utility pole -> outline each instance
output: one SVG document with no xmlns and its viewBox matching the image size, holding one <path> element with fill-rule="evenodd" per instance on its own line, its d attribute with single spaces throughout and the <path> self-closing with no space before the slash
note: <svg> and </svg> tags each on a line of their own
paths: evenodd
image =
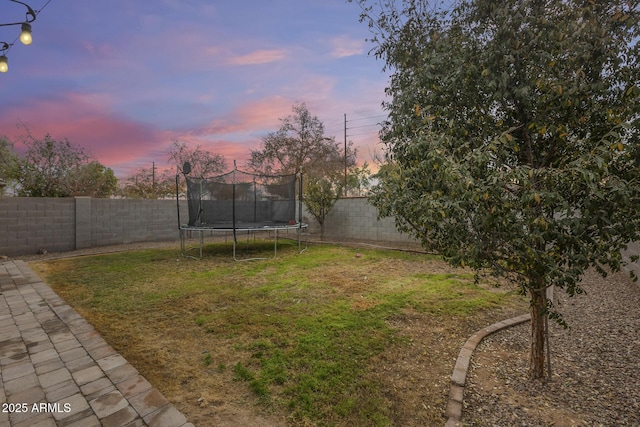
<svg viewBox="0 0 640 427">
<path fill-rule="evenodd" d="M 344 195 L 346 198 L 347 194 L 347 116 L 345 112 L 344 117 Z"/>
<path fill-rule="evenodd" d="M 155 196 L 155 171 L 156 167 L 155 166 L 155 162 L 152 162 L 152 194 L 153 192 Z"/>
</svg>

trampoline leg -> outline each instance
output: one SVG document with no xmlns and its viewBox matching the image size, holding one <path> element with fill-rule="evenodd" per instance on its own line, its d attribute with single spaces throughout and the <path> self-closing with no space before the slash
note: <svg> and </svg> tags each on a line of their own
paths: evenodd
<svg viewBox="0 0 640 427">
<path fill-rule="evenodd" d="M 200 259 L 202 259 L 203 255 L 203 231 L 200 231 Z"/>
<path fill-rule="evenodd" d="M 274 260 L 277 256 L 277 247 L 278 235 L 278 231 L 276 228 L 274 231 Z"/>
<path fill-rule="evenodd" d="M 274 259 L 277 257 L 278 229 L 276 229 L 272 231 L 274 231 L 274 252 L 273 256 L 269 258 L 265 257 L 252 257 L 239 259 L 237 256 L 237 243 L 235 238 L 233 244 L 233 257 L 234 261 L 242 261 L 261 260 L 265 260 Z M 256 230 L 247 230 L 247 235 L 246 248 L 248 252 L 249 248 L 251 234 L 254 238 L 254 243 L 256 240 Z M 257 230 L 260 231 L 270 231 L 268 230 Z"/>
<path fill-rule="evenodd" d="M 234 231 L 234 235 L 232 240 L 233 242 L 233 257 L 234 261 L 238 262 L 239 261 L 245 261 L 242 259 L 238 259 L 236 255 L 237 245 L 237 240 L 235 232 L 235 229 Z"/>
<path fill-rule="evenodd" d="M 186 239 L 188 234 L 189 238 L 193 238 L 192 231 L 199 233 L 200 246 L 199 251 L 200 249 L 200 259 L 202 259 L 203 253 L 203 230 L 190 230 L 180 229 L 180 245 L 181 255 L 186 258 L 199 259 L 194 256 L 188 255 L 187 252 L 197 248 L 195 247 L 186 248 Z"/>
<path fill-rule="evenodd" d="M 302 238 L 303 227 L 300 226 L 298 229 L 298 243 L 299 255 L 308 249 L 308 235 L 309 237 L 308 231 L 305 231 L 306 240 L 305 241 L 305 246 L 303 250 L 301 246 Z M 309 230 L 307 229 L 305 228 L 305 230 Z"/>
</svg>

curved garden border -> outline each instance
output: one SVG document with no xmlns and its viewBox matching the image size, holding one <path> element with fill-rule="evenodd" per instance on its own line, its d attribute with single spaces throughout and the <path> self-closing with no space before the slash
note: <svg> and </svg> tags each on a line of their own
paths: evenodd
<svg viewBox="0 0 640 427">
<path fill-rule="evenodd" d="M 488 336 L 504 329 L 530 321 L 530 314 L 525 314 L 520 316 L 498 322 L 493 324 L 478 331 L 471 336 L 462 347 L 456 362 L 451 379 L 451 385 L 445 416 L 449 418 L 444 427 L 462 427 L 462 421 L 463 397 L 467 373 L 470 365 L 470 361 L 474 351 L 483 339 Z"/>
</svg>

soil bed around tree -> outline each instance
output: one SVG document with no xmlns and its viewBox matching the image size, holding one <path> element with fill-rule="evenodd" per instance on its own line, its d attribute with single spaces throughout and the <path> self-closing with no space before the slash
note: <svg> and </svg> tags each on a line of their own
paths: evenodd
<svg viewBox="0 0 640 427">
<path fill-rule="evenodd" d="M 552 381 L 529 381 L 527 376 L 530 327 L 528 323 L 502 331 L 484 340 L 473 355 L 465 393 L 463 421 L 469 426 L 640 426 L 640 367 L 638 360 L 640 353 L 640 287 L 624 273 L 613 274 L 604 279 L 593 271 L 589 271 L 581 283 L 587 294 L 570 298 L 556 290 L 557 303 L 570 327 L 566 330 L 554 323 L 550 324 L 550 338 L 552 354 Z"/>
</svg>

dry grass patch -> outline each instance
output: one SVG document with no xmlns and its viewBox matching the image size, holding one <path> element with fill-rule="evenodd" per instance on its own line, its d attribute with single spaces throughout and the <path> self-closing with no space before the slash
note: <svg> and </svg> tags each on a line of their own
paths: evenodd
<svg viewBox="0 0 640 427">
<path fill-rule="evenodd" d="M 57 260 L 33 264 L 33 268 L 69 303 L 99 330 L 105 338 L 197 426 L 250 424 L 275 425 L 392 425 L 415 426 L 443 424 L 450 375 L 458 352 L 468 335 L 486 324 L 526 310 L 526 302 L 509 290 L 498 292 L 474 284 L 472 273 L 452 269 L 428 255 L 333 246 L 314 246 L 301 255 L 294 244 L 283 243 L 276 260 L 238 263 L 231 261 L 229 244 L 208 245 L 203 260 L 182 259 L 176 249 L 150 250 Z M 265 243 L 264 250 L 272 249 L 271 243 Z"/>
</svg>

